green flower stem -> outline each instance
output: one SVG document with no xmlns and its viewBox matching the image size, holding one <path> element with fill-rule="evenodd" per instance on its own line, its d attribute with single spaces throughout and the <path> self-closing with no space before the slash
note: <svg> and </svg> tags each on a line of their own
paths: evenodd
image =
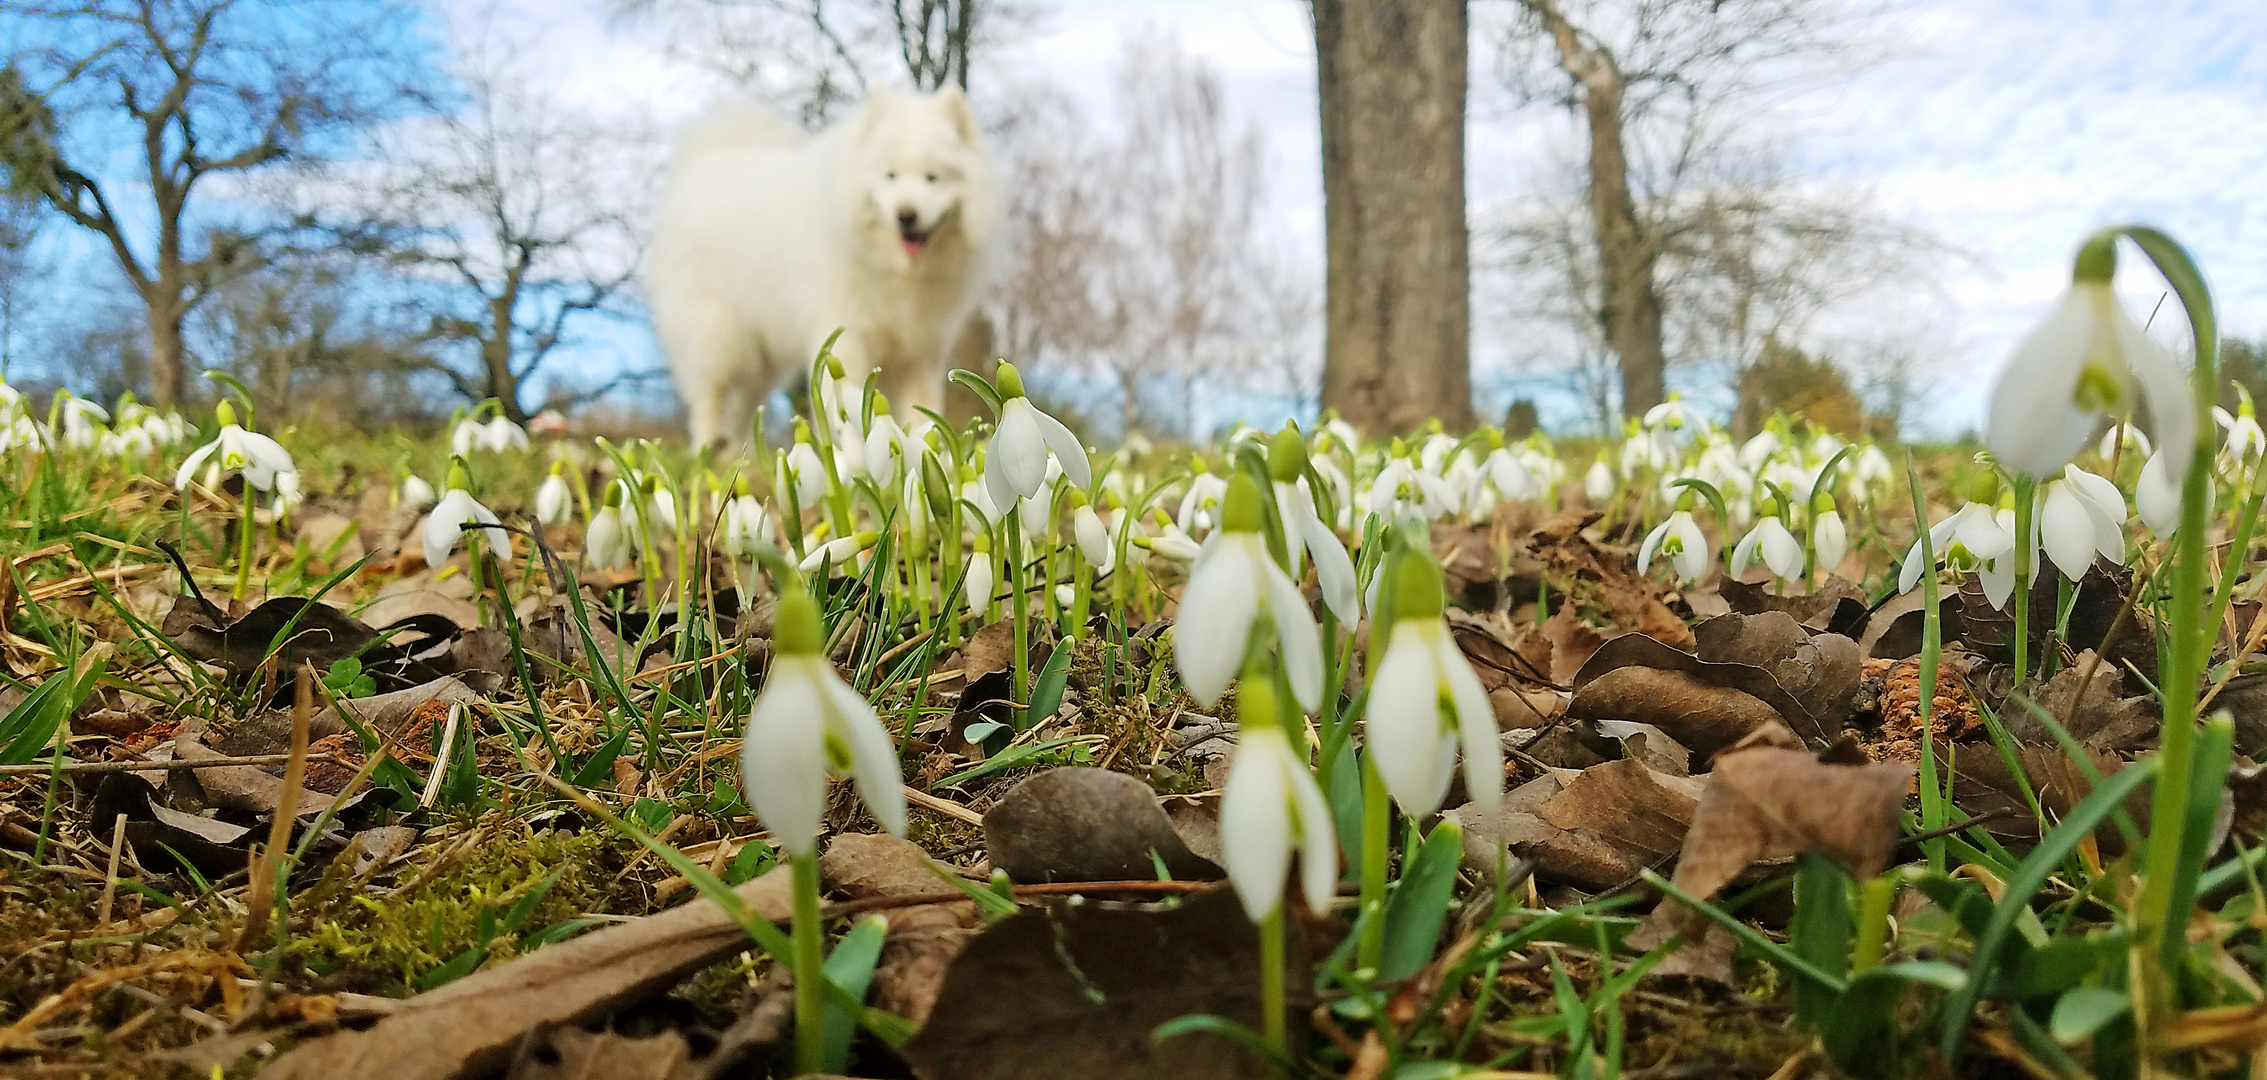
<svg viewBox="0 0 2267 1080">
<path fill-rule="evenodd" d="M 1265 1040 L 1278 1059 L 1288 1060 L 1288 1029 L 1286 1013 L 1285 941 L 1285 919 L 1280 902 L 1258 926 L 1260 953 L 1262 1007 Z"/>
<path fill-rule="evenodd" d="M 1360 857 L 1359 914 L 1365 921 L 1357 947 L 1357 966 L 1375 970 L 1382 964 L 1385 933 L 1384 913 L 1391 806 L 1382 777 L 1366 751 L 1362 757 L 1362 849 Z"/>
<path fill-rule="evenodd" d="M 794 997 L 796 1071 L 800 1076 L 823 1072 L 824 1040 L 823 1008 L 824 1004 L 823 937 L 819 897 L 819 870 L 815 853 L 791 858 L 792 914 L 792 966 Z"/>
<path fill-rule="evenodd" d="M 2181 523 L 2174 544 L 2170 607 L 2172 629 L 2159 684 L 2164 716 L 2142 891 L 2136 909 L 2137 936 L 2153 1025 L 2165 1022 L 2173 999 L 2166 971 L 2185 944 L 2186 911 L 2175 911 L 2176 903 L 2192 886 L 2198 867 L 2181 865 L 2196 755 L 2198 685 L 2211 642 L 2211 626 L 2206 617 L 2206 538 L 2214 452 L 2212 407 L 2217 397 L 2218 330 L 2212 300 L 2199 271 L 2180 244 L 2153 228 L 2131 226 L 2116 230 L 2135 242 L 2161 271 L 2185 309 L 2193 335 L 2195 363 L 2191 379 L 2199 436 L 2183 483 Z M 2216 799 L 2217 784 L 2208 784 L 2202 794 Z M 2144 1050 L 2152 1045 L 2154 1032 L 2143 1033 Z"/>
<path fill-rule="evenodd" d="M 1888 935 L 1890 912 L 1899 885 L 1900 871 L 1892 870 L 1863 883 L 1860 890 L 1860 901 L 1850 973 L 1854 976 L 1881 963 Z"/>
<path fill-rule="evenodd" d="M 2245 500 L 2229 540 L 2228 555 L 2224 561 L 2209 607 L 2208 625 L 2216 627 L 2225 618 L 2235 581 L 2246 561 L 2246 555 L 2258 521 L 2263 495 L 2267 495 L 2267 487 L 2249 494 Z"/>
<path fill-rule="evenodd" d="M 1090 609 L 1090 598 L 1093 569 L 1076 546 L 1068 548 L 1070 567 L 1070 580 L 1073 587 L 1073 598 L 1065 633 L 1072 638 L 1083 640 L 1089 636 L 1087 625 Z"/>
<path fill-rule="evenodd" d="M 1012 674 L 1014 682 L 1011 696 L 1015 730 L 1021 732 L 1028 724 L 1030 688 L 1028 658 L 1030 628 L 1026 579 L 1022 550 L 1022 528 L 1019 503 L 1006 509 L 1002 541 L 1007 558 L 1011 597 L 1010 601 L 1013 636 Z"/>
<path fill-rule="evenodd" d="M 249 575 L 255 552 L 255 507 L 252 486 L 247 478 L 243 483 L 240 504 L 241 514 L 238 561 L 238 572 L 232 595 L 235 600 L 244 600 L 248 594 Z"/>
<path fill-rule="evenodd" d="M 2014 614 L 2013 677 L 2011 686 L 2020 687 L 2029 674 L 2028 656 L 2031 621 L 2030 593 L 2035 567 L 2035 553 L 2031 539 L 2034 526 L 2036 479 L 2018 475 L 2012 479 L 2016 528 L 2015 560 L 2012 605 Z"/>
<path fill-rule="evenodd" d="M 1939 784 L 1934 753 L 1932 715 L 1941 659 L 1942 621 L 1938 575 L 1923 490 L 1909 450 L 1907 456 L 1908 485 L 1914 502 L 1922 565 L 1923 611 L 1923 639 L 1918 663 L 1919 717 L 1922 732 L 1919 774 L 1922 830 L 1933 833 L 1944 825 L 1947 801 Z M 1944 873 L 1947 846 L 1941 837 L 1922 844 L 1932 871 Z"/>
</svg>

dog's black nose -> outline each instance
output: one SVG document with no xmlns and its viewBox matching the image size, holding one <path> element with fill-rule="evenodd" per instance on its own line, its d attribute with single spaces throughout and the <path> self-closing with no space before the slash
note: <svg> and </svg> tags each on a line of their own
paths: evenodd
<svg viewBox="0 0 2267 1080">
<path fill-rule="evenodd" d="M 912 230 L 917 226 L 918 216 L 915 212 L 908 210 L 898 212 L 897 220 L 902 230 Z"/>
</svg>

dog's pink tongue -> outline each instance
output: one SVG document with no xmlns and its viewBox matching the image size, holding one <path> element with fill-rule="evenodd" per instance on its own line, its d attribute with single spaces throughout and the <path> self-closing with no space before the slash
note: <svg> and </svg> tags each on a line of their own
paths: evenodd
<svg viewBox="0 0 2267 1080">
<path fill-rule="evenodd" d="M 921 253 L 925 245 L 925 240 L 906 238 L 901 238 L 901 244 L 905 253 L 909 258 L 917 256 Z"/>
</svg>

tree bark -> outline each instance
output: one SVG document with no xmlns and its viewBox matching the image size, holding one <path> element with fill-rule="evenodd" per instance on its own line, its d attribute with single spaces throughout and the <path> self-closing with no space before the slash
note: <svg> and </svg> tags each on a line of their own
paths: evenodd
<svg viewBox="0 0 2267 1080">
<path fill-rule="evenodd" d="M 1579 86 L 1590 138 L 1590 192 L 1603 294 L 1599 314 L 1609 344 L 1616 354 L 1622 385 L 1622 405 L 1625 415 L 1639 415 L 1665 399 L 1662 308 L 1654 277 L 1660 246 L 1639 219 L 1630 191 L 1624 133 L 1624 79 L 1614 57 L 1571 24 L 1552 0 L 1524 0 L 1553 38 L 1563 67 Z"/>
<path fill-rule="evenodd" d="M 152 400 L 159 405 L 171 405 L 181 401 L 185 383 L 183 331 L 187 305 L 175 296 L 150 296 L 147 300 L 147 325 L 149 333 L 149 375 Z"/>
<path fill-rule="evenodd" d="M 1311 0 L 1317 42 L 1326 232 L 1326 343 L 1322 403 L 1363 429 L 1408 431 L 1435 417 L 1454 430 L 1471 426 L 1468 231 L 1465 217 L 1464 140 L 1469 17 L 1462 0 Z"/>
</svg>

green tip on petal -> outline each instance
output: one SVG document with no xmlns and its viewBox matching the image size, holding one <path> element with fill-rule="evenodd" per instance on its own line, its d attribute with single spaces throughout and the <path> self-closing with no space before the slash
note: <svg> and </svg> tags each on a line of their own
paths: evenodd
<svg viewBox="0 0 2267 1080">
<path fill-rule="evenodd" d="M 971 548 L 974 552 L 988 554 L 991 547 L 989 533 L 980 531 L 975 533 L 971 542 Z"/>
<path fill-rule="evenodd" d="M 1811 504 L 1811 510 L 1815 513 L 1833 513 L 1836 509 L 1836 504 L 1831 494 L 1820 492 L 1813 497 Z"/>
<path fill-rule="evenodd" d="M 811 443 L 811 431 L 806 418 L 799 416 L 794 419 L 793 432 L 793 440 L 798 443 Z"/>
<path fill-rule="evenodd" d="M 808 592 L 798 582 L 783 585 L 775 611 L 773 647 L 776 655 L 819 655 L 825 646 L 818 607 Z"/>
<path fill-rule="evenodd" d="M 1243 729 L 1252 730 L 1278 727 L 1279 723 L 1273 679 L 1268 677 L 1266 672 L 1256 666 L 1248 666 L 1237 684 L 1237 707 L 1239 724 Z"/>
<path fill-rule="evenodd" d="M 462 459 L 452 457 L 444 490 L 469 488 L 469 474 Z"/>
<path fill-rule="evenodd" d="M 735 476 L 734 491 L 737 496 L 752 496 L 752 488 L 750 480 L 746 474 L 740 474 Z"/>
<path fill-rule="evenodd" d="M 830 353 L 827 358 L 828 373 L 832 378 L 840 380 L 846 378 L 846 370 L 840 358 Z"/>
<path fill-rule="evenodd" d="M 622 500 L 622 485 L 618 483 L 607 483 L 605 488 L 601 506 L 619 508 Z"/>
<path fill-rule="evenodd" d="M 995 386 L 1003 401 L 1025 396 L 1025 389 L 1019 374 L 1013 364 L 1003 360 L 998 364 L 995 379 Z"/>
<path fill-rule="evenodd" d="M 238 421 L 235 409 L 230 401 L 223 399 L 216 404 L 216 418 L 221 426 L 237 425 Z"/>
<path fill-rule="evenodd" d="M 878 391 L 874 395 L 874 407 L 877 415 L 890 413 L 890 404 L 886 395 Z"/>
<path fill-rule="evenodd" d="M 1230 480 L 1222 511 L 1221 526 L 1223 531 L 1253 533 L 1261 531 L 1264 523 L 1261 495 L 1258 487 L 1247 474 L 1239 471 Z"/>
<path fill-rule="evenodd" d="M 2116 233 L 2104 230 L 2088 239 L 2076 254 L 2073 267 L 2073 283 L 2106 284 L 2113 279 L 2116 267 Z"/>
<path fill-rule="evenodd" d="M 1411 549 L 1403 549 L 1399 555 L 1395 587 L 1396 621 L 1436 618 L 1441 616 L 1445 607 L 1443 574 L 1439 566 L 1429 554 Z"/>
<path fill-rule="evenodd" d="M 1268 454 L 1269 469 L 1272 480 L 1277 483 L 1291 483 L 1304 473 L 1307 463 L 1307 454 L 1304 439 L 1294 423 L 1286 422 L 1284 428 L 1271 438 Z"/>
<path fill-rule="evenodd" d="M 652 474 L 647 474 L 642 479 L 640 486 L 642 492 L 649 496 L 653 494 L 659 490 L 659 478 Z"/>
</svg>

